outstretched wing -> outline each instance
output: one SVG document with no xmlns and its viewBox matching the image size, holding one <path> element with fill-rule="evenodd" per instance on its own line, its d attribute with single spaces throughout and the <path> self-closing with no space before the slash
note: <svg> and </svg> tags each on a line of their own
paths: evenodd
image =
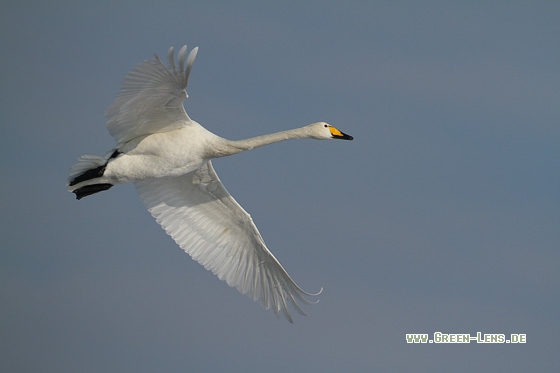
<svg viewBox="0 0 560 373">
<path fill-rule="evenodd" d="M 174 50 L 172 46 L 168 52 L 169 67 L 165 66 L 156 54 L 153 60 L 147 60 L 137 65 L 125 78 L 122 84 L 121 89 L 115 100 L 106 112 L 108 119 L 107 128 L 119 145 L 137 137 L 159 132 L 165 132 L 187 126 L 191 121 L 184 109 L 182 102 L 187 96 L 185 89 L 187 85 L 190 72 L 199 47 L 193 49 L 186 59 L 187 46 L 185 45 L 178 52 L 178 67 L 175 63 Z"/>
<path fill-rule="evenodd" d="M 223 186 L 209 161 L 197 170 L 179 177 L 146 180 L 135 184 L 141 199 L 157 221 L 184 251 L 230 286 L 237 288 L 240 292 L 259 302 L 267 309 L 272 309 L 277 316 L 280 312 L 291 322 L 293 322 L 288 309 L 288 303 L 301 314 L 306 315 L 297 302 L 300 301 L 307 304 L 314 303 L 305 297 L 319 295 L 304 292 L 290 277 L 278 261 L 268 249 L 250 216 L 233 198 Z"/>
</svg>

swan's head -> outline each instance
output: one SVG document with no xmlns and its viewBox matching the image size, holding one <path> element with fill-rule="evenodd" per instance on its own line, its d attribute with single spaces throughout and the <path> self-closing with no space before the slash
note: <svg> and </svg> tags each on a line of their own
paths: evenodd
<svg viewBox="0 0 560 373">
<path fill-rule="evenodd" d="M 311 138 L 323 140 L 326 139 L 334 139 L 353 140 L 353 137 L 342 132 L 336 128 L 325 122 L 317 122 L 307 126 L 308 131 Z"/>
</svg>

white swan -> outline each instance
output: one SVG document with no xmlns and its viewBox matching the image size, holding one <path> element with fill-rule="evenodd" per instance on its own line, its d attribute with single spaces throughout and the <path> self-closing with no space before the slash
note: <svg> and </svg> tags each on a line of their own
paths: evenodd
<svg viewBox="0 0 560 373">
<path fill-rule="evenodd" d="M 352 140 L 352 137 L 321 121 L 304 127 L 238 141 L 227 140 L 210 132 L 188 117 L 181 102 L 187 97 L 185 89 L 198 48 L 194 48 L 186 58 L 187 47 L 183 46 L 178 53 L 178 66 L 176 65 L 173 47 L 168 52 L 169 68 L 156 56 L 137 65 L 125 78 L 119 94 L 107 111 L 107 128 L 118 144 L 104 156 L 83 155 L 71 169 L 67 189 L 76 195 L 77 199 L 108 189 L 117 184 L 133 182 L 143 202 L 157 221 L 185 252 L 229 285 L 259 302 L 267 309 L 272 309 L 277 317 L 280 312 L 292 323 L 287 304 L 292 305 L 300 314 L 305 315 L 297 302 L 314 303 L 305 297 L 319 295 L 306 292 L 295 283 L 266 246 L 251 218 L 226 190 L 213 169 L 211 159 L 230 155 L 283 140 L 300 138 Z"/>
</svg>

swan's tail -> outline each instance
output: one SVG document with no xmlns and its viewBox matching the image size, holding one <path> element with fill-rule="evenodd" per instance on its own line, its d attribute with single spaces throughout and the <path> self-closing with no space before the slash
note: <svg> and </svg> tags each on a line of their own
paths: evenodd
<svg viewBox="0 0 560 373">
<path fill-rule="evenodd" d="M 116 150 L 109 153 L 105 156 L 89 155 L 84 155 L 80 156 L 77 163 L 71 167 L 70 174 L 68 181 L 68 191 L 74 193 L 78 200 L 86 196 L 111 188 L 114 184 L 103 182 L 99 182 L 104 173 L 109 160 L 116 157 L 121 153 Z"/>
</svg>

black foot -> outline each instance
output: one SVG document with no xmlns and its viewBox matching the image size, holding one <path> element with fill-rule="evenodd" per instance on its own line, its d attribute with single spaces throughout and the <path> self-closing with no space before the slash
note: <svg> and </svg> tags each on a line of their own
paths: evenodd
<svg viewBox="0 0 560 373">
<path fill-rule="evenodd" d="M 98 184 L 88 185 L 77 189 L 72 192 L 75 193 L 76 197 L 78 200 L 86 196 L 88 196 L 108 189 L 112 187 L 114 185 L 107 183 L 102 183 Z"/>
<path fill-rule="evenodd" d="M 69 186 L 75 185 L 81 182 L 96 178 L 102 177 L 104 173 L 108 163 L 108 161 L 117 157 L 121 154 L 118 150 L 115 150 L 109 158 L 105 164 L 86 171 L 76 177 L 71 181 L 70 180 Z"/>
<path fill-rule="evenodd" d="M 106 164 L 101 166 L 88 170 L 74 178 L 68 185 L 72 186 L 84 181 L 96 178 L 102 177 L 106 167 Z"/>
</svg>

